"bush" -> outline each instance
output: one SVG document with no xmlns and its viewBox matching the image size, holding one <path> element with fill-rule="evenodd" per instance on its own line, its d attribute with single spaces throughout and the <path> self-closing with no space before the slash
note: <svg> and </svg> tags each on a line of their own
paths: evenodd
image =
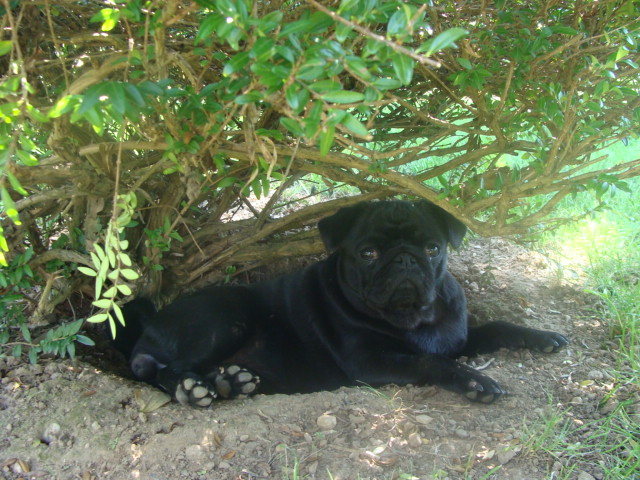
<svg viewBox="0 0 640 480">
<path fill-rule="evenodd" d="M 99 310 L 91 320 L 118 321 L 120 302 L 135 291 L 156 299 L 169 299 L 183 289 L 222 280 L 232 270 L 240 271 L 287 256 L 317 253 L 322 246 L 310 228 L 323 215 L 354 201 L 400 195 L 433 200 L 481 235 L 523 234 L 550 228 L 571 219 L 553 217 L 554 208 L 562 198 L 590 190 L 600 197 L 610 188 L 627 189 L 624 180 L 639 173 L 640 159 L 630 158 L 611 167 L 598 168 L 603 148 L 637 135 L 640 117 L 639 76 L 639 7 L 637 2 L 612 0 L 597 2 L 496 1 L 491 7 L 468 2 L 356 1 L 290 1 L 203 0 L 191 5 L 172 0 L 159 4 L 128 0 L 101 8 L 94 3 L 19 2 L 3 12 L 4 31 L 12 35 L 0 42 L 0 59 L 6 72 L 0 85 L 0 190 L 2 201 L 3 294 L 22 299 L 25 310 L 44 319 L 75 292 L 90 296 Z M 322 199 L 347 185 L 350 195 Z M 235 213 L 241 206 L 252 215 L 240 219 Z M 3 320 L 2 329 L 12 329 L 11 321 Z"/>
</svg>

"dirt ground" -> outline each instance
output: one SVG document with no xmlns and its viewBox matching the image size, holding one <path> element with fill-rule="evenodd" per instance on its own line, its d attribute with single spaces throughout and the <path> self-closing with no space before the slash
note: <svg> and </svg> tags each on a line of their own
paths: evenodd
<svg viewBox="0 0 640 480">
<path fill-rule="evenodd" d="M 541 255 L 500 239 L 472 240 L 467 247 L 451 255 L 451 270 L 467 290 L 472 321 L 503 320 L 561 332 L 571 339 L 569 347 L 556 354 L 505 351 L 467 360 L 501 383 L 511 393 L 491 405 L 472 404 L 461 396 L 430 386 L 385 387 L 376 391 L 365 386 L 304 395 L 259 395 L 244 401 L 219 402 L 211 408 L 199 410 L 169 402 L 153 389 L 116 373 L 110 355 L 97 350 L 83 351 L 75 361 L 44 359 L 36 366 L 0 358 L 0 478 L 77 479 L 335 479 L 541 479 L 566 478 L 584 480 L 603 478 L 597 451 L 590 456 L 552 455 L 537 447 L 547 438 L 546 428 L 555 422 L 583 429 L 574 436 L 588 435 L 588 425 L 607 413 L 613 400 L 603 403 L 614 384 L 609 372 L 616 360 L 609 351 L 608 330 L 597 317 L 594 298 L 580 292 L 579 278 L 560 277 L 554 265 Z M 567 441 L 582 441 L 569 435 Z"/>
</svg>

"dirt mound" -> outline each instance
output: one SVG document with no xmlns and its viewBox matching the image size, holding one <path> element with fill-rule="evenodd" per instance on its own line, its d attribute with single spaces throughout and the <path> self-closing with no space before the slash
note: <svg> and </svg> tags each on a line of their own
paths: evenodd
<svg viewBox="0 0 640 480">
<path fill-rule="evenodd" d="M 550 424 L 559 421 L 586 422 L 603 414 L 599 406 L 611 386 L 608 371 L 613 361 L 605 348 L 607 333 L 593 314 L 589 297 L 562 283 L 544 257 L 502 240 L 473 240 L 468 247 L 451 256 L 451 270 L 466 288 L 473 320 L 484 321 L 500 319 L 561 332 L 571 338 L 569 347 L 555 355 L 505 351 L 468 360 L 473 365 L 482 368 L 511 393 L 492 405 L 471 404 L 462 397 L 435 387 L 387 387 L 375 390 L 365 386 L 304 395 L 259 395 L 247 400 L 216 403 L 211 409 L 198 410 L 168 402 L 152 388 L 100 368 L 100 351 L 91 352 L 72 361 L 44 360 L 36 366 L 0 359 L 0 473 L 4 478 L 87 479 L 251 479 L 274 478 L 362 479 L 461 478 L 539 479 L 549 478 L 552 472 L 575 467 L 571 477 L 599 478 L 603 475 L 595 460 L 551 457 L 540 448 Z"/>
</svg>

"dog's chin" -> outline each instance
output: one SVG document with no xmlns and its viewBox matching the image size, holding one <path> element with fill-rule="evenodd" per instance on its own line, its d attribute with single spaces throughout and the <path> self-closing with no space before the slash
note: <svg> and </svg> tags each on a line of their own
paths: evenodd
<svg viewBox="0 0 640 480">
<path fill-rule="evenodd" d="M 430 306 L 389 306 L 382 310 L 382 316 L 385 321 L 397 328 L 404 330 L 412 330 L 422 326 L 434 325 L 435 321 L 435 310 Z"/>
</svg>

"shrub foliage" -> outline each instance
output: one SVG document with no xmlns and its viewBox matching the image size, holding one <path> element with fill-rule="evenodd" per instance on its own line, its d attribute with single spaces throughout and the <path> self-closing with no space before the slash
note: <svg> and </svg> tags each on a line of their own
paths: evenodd
<svg viewBox="0 0 640 480">
<path fill-rule="evenodd" d="M 322 246 L 308 227 L 335 208 L 359 200 L 401 195 L 433 200 L 482 235 L 523 234 L 554 226 L 568 219 L 554 218 L 554 208 L 564 197 L 588 191 L 600 199 L 608 189 L 626 189 L 625 179 L 640 173 L 637 151 L 608 168 L 599 167 L 605 147 L 638 134 L 639 117 L 640 3 L 632 0 L 579 1 L 503 0 L 497 2 L 344 0 L 241 0 L 65 2 L 3 0 L 2 17 L 0 104 L 0 188 L 2 203 L 0 289 L 4 331 L 23 324 L 24 308 L 41 320 L 76 293 L 89 297 L 98 309 L 91 320 L 118 322 L 120 301 L 136 290 L 155 298 L 226 277 L 237 267 L 247 268 L 291 255 L 317 253 Z M 313 198 L 343 187 L 351 194 L 323 202 Z M 251 215 L 233 216 L 240 206 Z"/>
</svg>

